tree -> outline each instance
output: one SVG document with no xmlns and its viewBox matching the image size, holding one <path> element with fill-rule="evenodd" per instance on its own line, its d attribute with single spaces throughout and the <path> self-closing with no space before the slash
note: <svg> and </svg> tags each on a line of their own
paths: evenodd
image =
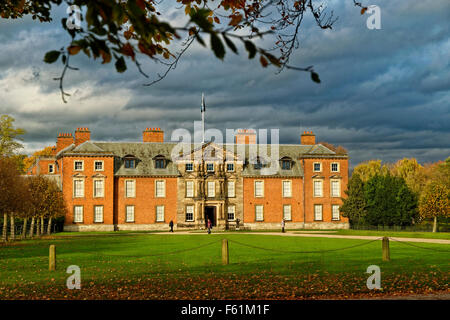
<svg viewBox="0 0 450 320">
<path fill-rule="evenodd" d="M 403 178 L 410 189 L 414 191 L 416 194 L 420 194 L 421 188 L 422 190 L 420 175 L 424 174 L 423 170 L 425 169 L 420 165 L 415 158 L 408 159 L 407 157 L 403 159 L 399 160 L 392 166 L 390 171 L 392 175 Z"/>
<path fill-rule="evenodd" d="M 385 175 L 389 173 L 389 170 L 387 166 L 381 164 L 381 160 L 372 160 L 358 164 L 355 168 L 354 167 L 353 174 L 358 174 L 363 182 L 365 183 L 366 182 L 374 176 L 377 175 Z"/>
<path fill-rule="evenodd" d="M 390 226 L 394 225 L 403 226 L 410 225 L 417 221 L 417 197 L 407 186 L 404 179 L 392 176 L 388 173 L 385 175 L 376 174 L 365 183 L 364 192 L 366 203 L 366 222 L 371 225 L 379 225 Z"/>
<path fill-rule="evenodd" d="M 365 206 L 366 208 L 366 203 L 364 195 L 364 185 L 359 175 L 354 173 L 349 180 L 347 189 L 345 192 L 347 196 L 346 198 L 342 198 L 343 204 L 340 209 L 343 216 L 349 218 L 350 224 L 353 225 L 364 224 L 364 221 L 366 213 Z"/>
<path fill-rule="evenodd" d="M 3 223 L 2 240 L 7 241 L 8 220 L 8 216 L 12 214 L 16 211 L 17 205 L 17 193 L 19 192 L 18 188 L 19 172 L 18 172 L 15 160 L 10 158 L 4 158 L 0 157 L 0 214 L 3 213 Z"/>
<path fill-rule="evenodd" d="M 46 204 L 46 211 L 47 211 L 46 215 L 48 219 L 48 223 L 46 233 L 51 235 L 51 230 L 52 222 L 53 218 L 62 217 L 66 215 L 66 204 L 64 199 L 63 194 L 60 190 L 58 184 L 53 180 L 48 180 L 48 196 Z"/>
<path fill-rule="evenodd" d="M 15 119 L 8 115 L 0 115 L 0 157 L 10 157 L 16 154 L 17 150 L 23 148 L 23 145 L 17 141 L 21 135 L 25 134 L 25 130 L 20 128 L 14 128 L 13 121 L 14 123 Z"/>
<path fill-rule="evenodd" d="M 114 59 L 117 72 L 124 72 L 127 68 L 125 59 L 134 63 L 141 74 L 148 78 L 138 60 L 142 55 L 166 66 L 166 71 L 146 85 L 150 85 L 163 79 L 177 64 L 182 56 L 195 40 L 206 47 L 204 36 L 209 36 L 210 46 L 216 57 L 222 60 L 226 53 L 226 47 L 237 55 L 238 51 L 237 42 L 248 52 L 248 58 L 252 59 L 258 55 L 262 67 L 272 65 L 280 70 L 289 69 L 309 72 L 313 81 L 320 82 L 319 76 L 311 67 L 297 67 L 289 64 L 291 54 L 299 45 L 298 37 L 304 17 L 310 15 L 320 29 L 331 29 L 336 20 L 333 16 L 333 11 L 327 12 L 323 5 L 311 0 L 283 0 L 279 1 L 265 0 L 256 1 L 246 0 L 220 0 L 215 3 L 211 0 L 176 0 L 180 5 L 179 10 L 184 10 L 188 23 L 180 27 L 172 25 L 168 22 L 169 16 L 159 11 L 159 2 L 155 0 L 130 0 L 126 1 L 110 0 L 97 1 L 79 0 L 11 0 L 0 2 L 0 15 L 4 18 L 18 19 L 28 14 L 42 22 L 50 22 L 54 6 L 64 3 L 68 7 L 72 5 L 73 13 L 70 17 L 62 19 L 62 26 L 72 38 L 70 45 L 45 53 L 44 62 L 53 63 L 60 58 L 63 65 L 62 75 L 54 80 L 59 80 L 63 102 L 68 95 L 63 88 L 63 80 L 67 70 L 77 70 L 69 64 L 70 57 L 82 53 L 91 58 L 101 58 L 102 64 L 109 63 Z M 264 37 L 272 37 L 271 42 L 267 47 L 259 46 L 255 40 Z M 168 48 L 178 41 L 180 49 L 176 52 Z M 362 8 L 361 15 L 368 9 L 354 0 L 354 5 Z"/>
<path fill-rule="evenodd" d="M 420 197 L 419 208 L 420 214 L 423 219 L 433 219 L 433 232 L 437 231 L 438 218 L 450 218 L 450 162 L 448 157 L 445 162 L 439 163 L 432 167 L 429 179 Z"/>
</svg>

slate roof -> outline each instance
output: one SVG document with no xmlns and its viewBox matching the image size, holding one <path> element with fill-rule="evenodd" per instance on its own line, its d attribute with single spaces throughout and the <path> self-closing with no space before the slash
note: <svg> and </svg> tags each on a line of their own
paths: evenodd
<svg viewBox="0 0 450 320">
<path fill-rule="evenodd" d="M 178 144 L 170 142 L 161 143 L 141 142 L 94 142 L 88 141 L 78 146 L 72 145 L 63 150 L 58 153 L 57 157 L 74 155 L 95 156 L 114 156 L 114 170 L 116 176 L 179 176 L 177 165 L 171 159 L 171 155 L 172 149 Z M 279 152 L 278 159 L 285 157 L 292 159 L 292 166 L 291 170 L 284 170 L 280 167 L 277 173 L 270 176 L 287 177 L 303 177 L 303 171 L 299 157 L 346 157 L 346 155 L 337 155 L 331 150 L 321 145 L 293 145 L 279 145 Z M 250 145 L 245 145 L 245 160 L 244 169 L 242 175 L 247 177 L 254 176 L 262 176 L 261 170 L 254 168 L 253 159 L 250 159 Z M 131 155 L 137 159 L 136 169 L 127 169 L 124 165 L 124 156 Z M 164 169 L 156 168 L 153 158 L 158 155 L 162 155 L 167 159 L 168 163 Z M 269 157 L 261 157 L 262 162 L 270 157 L 272 150 L 272 146 L 257 144 L 256 148 L 258 155 L 260 149 Z M 216 144 L 217 147 L 225 147 L 228 151 L 231 145 Z M 235 145 L 235 154 L 239 154 L 239 145 Z M 197 145 L 191 144 L 191 150 L 194 150 Z"/>
</svg>

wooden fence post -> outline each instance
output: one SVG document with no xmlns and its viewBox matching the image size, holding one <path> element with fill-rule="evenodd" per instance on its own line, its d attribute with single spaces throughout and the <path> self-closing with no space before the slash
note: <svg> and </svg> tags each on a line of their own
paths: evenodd
<svg viewBox="0 0 450 320">
<path fill-rule="evenodd" d="M 229 256 L 228 245 L 228 241 L 227 239 L 223 239 L 222 242 L 222 264 L 224 265 L 228 265 L 229 263 Z"/>
<path fill-rule="evenodd" d="M 385 261 L 390 261 L 390 255 L 389 242 L 389 238 L 387 237 L 383 237 L 382 242 L 382 260 Z"/>
<path fill-rule="evenodd" d="M 56 267 L 56 254 L 55 245 L 50 245 L 49 250 L 49 271 L 55 271 Z"/>
</svg>

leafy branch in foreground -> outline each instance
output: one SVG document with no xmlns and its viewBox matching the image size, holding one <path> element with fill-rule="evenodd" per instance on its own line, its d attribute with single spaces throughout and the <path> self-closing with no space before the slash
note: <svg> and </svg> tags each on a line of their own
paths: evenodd
<svg viewBox="0 0 450 320">
<path fill-rule="evenodd" d="M 161 13 L 159 9 L 160 2 L 156 0 L 106 0 L 98 1 L 76 0 L 9 0 L 0 4 L 0 17 L 14 19 L 29 15 L 42 22 L 51 22 L 52 6 L 64 4 L 68 6 L 76 5 L 80 10 L 80 28 L 67 27 L 67 20 L 73 21 L 75 15 L 62 19 L 62 26 L 70 35 L 72 40 L 67 48 L 48 52 L 45 56 L 44 61 L 51 64 L 61 58 L 64 66 L 61 76 L 54 79 L 59 81 L 63 102 L 69 94 L 64 91 L 63 82 L 67 69 L 76 70 L 68 64 L 69 56 L 83 53 L 90 58 L 101 59 L 102 65 L 114 61 L 117 72 L 122 73 L 127 70 L 127 61 L 134 63 L 141 74 L 148 78 L 137 59 L 138 56 L 145 56 L 166 67 L 166 71 L 145 85 L 151 85 L 164 79 L 170 71 L 176 67 L 181 57 L 196 39 L 203 47 L 207 46 L 203 36 L 210 36 L 210 48 L 218 59 L 223 60 L 228 49 L 238 55 L 238 47 L 235 42 L 240 42 L 248 53 L 248 58 L 253 59 L 258 55 L 261 66 L 265 68 L 272 64 L 280 72 L 285 69 L 309 72 L 313 82 L 320 83 L 319 75 L 314 71 L 312 66 L 306 67 L 293 66 L 289 64 L 291 53 L 300 46 L 298 38 L 305 14 L 311 14 L 317 26 L 321 29 L 331 29 L 336 20 L 332 11 L 328 13 L 324 5 L 319 5 L 310 0 L 175 0 L 181 5 L 178 9 L 183 10 L 187 20 L 183 27 L 175 26 L 167 22 L 170 13 Z M 267 42 L 260 41 L 264 36 L 270 37 L 272 45 L 266 48 Z M 361 4 L 353 0 L 355 6 L 363 8 Z M 178 42 L 182 49 L 173 49 Z"/>
</svg>

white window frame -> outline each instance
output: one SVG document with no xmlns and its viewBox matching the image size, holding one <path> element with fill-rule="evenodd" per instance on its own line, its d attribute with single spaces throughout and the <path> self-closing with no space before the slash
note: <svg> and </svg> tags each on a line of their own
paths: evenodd
<svg viewBox="0 0 450 320">
<path fill-rule="evenodd" d="M 227 184 L 227 195 L 229 198 L 233 198 L 237 196 L 236 195 L 235 189 L 236 185 L 235 181 L 228 181 Z M 230 189 L 230 185 L 232 186 Z"/>
<path fill-rule="evenodd" d="M 283 205 L 283 218 L 287 221 L 291 221 L 292 219 L 292 205 L 288 204 L 287 205 Z M 288 211 L 285 209 L 289 208 L 289 210 Z M 288 212 L 288 216 L 287 214 Z"/>
<path fill-rule="evenodd" d="M 313 172 L 322 172 L 322 163 L 320 162 L 314 162 L 313 165 Z M 319 170 L 315 170 L 315 165 L 318 164 L 319 164 L 320 168 Z"/>
<path fill-rule="evenodd" d="M 235 171 L 235 167 L 234 163 L 226 163 L 226 168 L 227 172 L 234 172 Z M 228 165 L 231 165 L 232 166 L 232 170 L 230 170 L 228 169 Z"/>
<path fill-rule="evenodd" d="M 264 197 L 264 181 L 262 180 L 255 180 L 254 183 L 254 197 L 256 198 L 260 198 Z M 259 183 L 261 183 L 261 194 L 257 194 L 257 189 L 256 185 Z"/>
<path fill-rule="evenodd" d="M 292 180 L 283 180 L 282 183 L 282 197 L 287 198 L 291 198 L 292 196 Z M 289 183 L 289 193 L 287 193 L 285 187 L 285 183 Z"/>
<path fill-rule="evenodd" d="M 129 223 L 134 222 L 135 222 L 135 206 L 133 205 L 126 205 L 125 208 L 125 222 Z M 131 210 L 129 212 L 129 209 L 133 209 Z M 130 219 L 130 217 L 131 215 L 132 219 Z"/>
<path fill-rule="evenodd" d="M 207 170 L 205 171 L 210 172 L 215 172 L 215 167 L 214 163 L 206 163 L 206 168 Z M 212 170 L 209 170 L 208 167 L 210 165 L 212 165 Z"/>
<path fill-rule="evenodd" d="M 103 171 L 104 171 L 104 160 L 94 160 L 94 171 L 98 172 Z M 97 169 L 96 166 L 97 163 L 101 163 L 101 169 Z"/>
<path fill-rule="evenodd" d="M 195 185 L 193 180 L 189 180 L 185 181 L 185 188 L 186 192 L 185 197 L 188 198 L 193 198 L 195 194 Z M 187 186 L 189 185 L 193 186 L 190 188 Z M 191 192 L 188 191 L 190 190 Z"/>
<path fill-rule="evenodd" d="M 102 205 L 94 205 L 94 223 L 103 223 L 104 221 L 104 206 Z M 100 209 L 101 207 L 101 220 L 100 222 L 97 218 L 97 209 Z"/>
<path fill-rule="evenodd" d="M 102 178 L 97 178 L 93 179 L 93 197 L 96 198 L 103 198 L 105 194 L 105 180 Z M 101 182 L 102 184 L 101 194 L 97 194 L 96 191 L 96 182 Z"/>
<path fill-rule="evenodd" d="M 330 172 L 340 172 L 340 166 L 339 162 L 332 162 L 330 165 Z M 335 171 L 333 171 L 333 164 L 336 164 L 337 166 L 337 170 Z"/>
<path fill-rule="evenodd" d="M 51 174 L 55 173 L 55 165 L 53 164 L 48 164 L 48 170 L 49 174 Z M 52 168 L 52 170 L 49 169 Z"/>
<path fill-rule="evenodd" d="M 84 198 L 85 196 L 85 179 L 83 178 L 74 178 L 73 181 L 73 198 Z M 77 194 L 76 182 L 80 182 L 82 183 L 81 194 Z"/>
<path fill-rule="evenodd" d="M 337 205 L 332 205 L 332 221 L 339 221 L 340 219 L 340 212 L 339 207 L 341 206 Z M 336 208 L 337 206 L 337 218 L 336 218 L 334 209 Z"/>
<path fill-rule="evenodd" d="M 323 205 L 321 204 L 315 204 L 314 207 L 314 221 L 323 221 Z M 317 219 L 317 216 L 319 212 L 320 214 L 320 219 Z M 319 211 L 316 209 L 320 208 L 320 211 Z"/>
<path fill-rule="evenodd" d="M 262 205 L 255 205 L 255 221 L 264 221 L 264 206 Z M 261 208 L 261 216 L 259 219 L 258 214 L 258 208 Z"/>
<path fill-rule="evenodd" d="M 189 163 L 185 163 L 185 171 L 188 172 L 193 172 L 194 170 L 194 164 L 191 162 L 187 162 Z M 189 171 L 187 168 L 187 165 L 191 165 L 192 167 Z"/>
<path fill-rule="evenodd" d="M 323 180 L 321 179 L 314 179 L 313 182 L 313 197 L 317 198 L 318 197 L 323 197 Z M 316 188 L 316 182 L 320 182 L 321 187 L 320 189 L 320 193 L 316 192 L 317 191 Z"/>
<path fill-rule="evenodd" d="M 165 198 L 166 196 L 166 181 L 164 180 L 155 180 L 155 198 Z M 159 182 L 160 183 L 162 183 L 163 192 L 160 193 L 158 189 Z"/>
<path fill-rule="evenodd" d="M 125 198 L 136 198 L 136 180 L 128 179 L 127 178 L 124 182 L 125 186 Z M 132 182 L 133 186 L 133 191 L 131 195 L 129 195 L 128 184 L 128 182 Z"/>
<path fill-rule="evenodd" d="M 215 197 L 216 185 L 215 181 L 208 181 L 207 184 L 207 196 L 210 197 Z M 210 186 L 212 185 L 215 186 L 211 189 Z M 210 191 L 210 190 L 213 190 L 212 194 Z"/>
<path fill-rule="evenodd" d="M 236 217 L 235 208 L 236 210 L 235 205 L 229 205 L 227 208 L 227 220 L 230 221 L 235 221 Z M 234 215 L 233 216 L 232 220 L 231 218 L 230 220 L 230 214 Z"/>
<path fill-rule="evenodd" d="M 74 160 L 73 165 L 74 171 L 84 171 L 84 160 Z M 81 163 L 81 169 L 77 169 L 76 167 L 76 163 L 79 163 L 77 162 Z"/>
<path fill-rule="evenodd" d="M 74 223 L 83 223 L 84 219 L 84 207 L 81 205 L 75 205 L 73 211 L 74 218 L 73 216 Z M 78 220 L 77 217 L 77 208 L 80 208 L 81 210 L 81 219 Z"/>
<path fill-rule="evenodd" d="M 155 208 L 155 218 L 156 222 L 164 222 L 165 220 L 165 209 L 164 205 L 157 205 Z M 158 209 L 161 209 L 162 207 L 162 219 L 157 215 L 159 214 Z"/>
<path fill-rule="evenodd" d="M 193 222 L 194 220 L 195 206 L 193 205 L 188 205 L 186 206 L 185 221 L 188 222 Z M 188 214 L 192 214 L 192 219 L 188 219 L 187 217 Z M 191 211 L 192 208 L 192 213 Z"/>
<path fill-rule="evenodd" d="M 341 188 L 341 184 L 339 179 L 333 179 L 331 180 L 330 181 L 330 196 L 333 197 L 339 197 L 341 196 L 341 192 L 340 190 Z M 333 183 L 338 183 L 337 194 L 333 193 Z"/>
</svg>

